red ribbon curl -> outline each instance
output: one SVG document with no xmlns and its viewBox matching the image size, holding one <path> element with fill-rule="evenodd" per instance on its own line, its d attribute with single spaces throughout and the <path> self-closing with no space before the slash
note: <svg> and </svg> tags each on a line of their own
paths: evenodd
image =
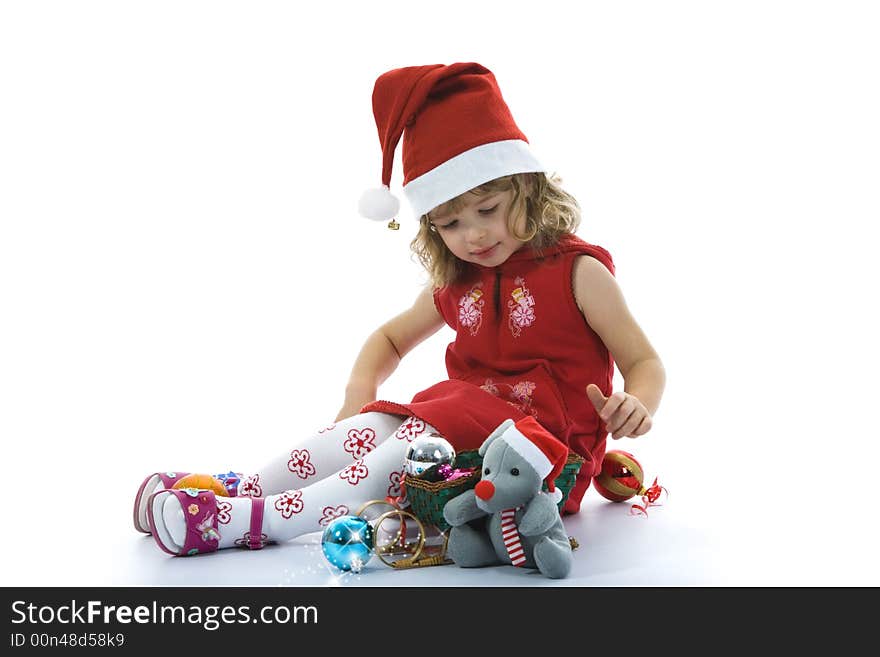
<svg viewBox="0 0 880 657">
<path fill-rule="evenodd" d="M 647 517 L 648 513 L 647 509 L 651 506 L 662 506 L 662 503 L 657 502 L 663 492 L 669 495 L 668 491 L 665 487 L 658 485 L 658 478 L 655 477 L 654 483 L 641 495 L 642 504 L 633 504 L 630 510 L 630 515 L 637 515 L 641 514 Z"/>
</svg>

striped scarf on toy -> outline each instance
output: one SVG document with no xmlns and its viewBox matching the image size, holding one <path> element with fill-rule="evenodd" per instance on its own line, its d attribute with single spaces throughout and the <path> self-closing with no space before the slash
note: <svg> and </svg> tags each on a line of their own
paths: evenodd
<svg viewBox="0 0 880 657">
<path fill-rule="evenodd" d="M 513 566 L 520 566 L 524 565 L 526 560 L 515 521 L 516 509 L 508 509 L 501 512 L 501 530 L 504 543 Z"/>
</svg>

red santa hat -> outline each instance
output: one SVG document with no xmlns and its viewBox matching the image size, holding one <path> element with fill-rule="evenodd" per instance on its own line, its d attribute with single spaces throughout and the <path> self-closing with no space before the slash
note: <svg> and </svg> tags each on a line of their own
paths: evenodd
<svg viewBox="0 0 880 657">
<path fill-rule="evenodd" d="M 518 173 L 546 171 L 530 150 L 526 137 L 515 123 L 491 71 L 477 63 L 456 63 L 449 65 L 428 65 L 393 69 L 383 74 L 376 80 L 372 97 L 374 115 L 382 151 L 382 187 L 365 191 L 359 202 L 360 215 L 379 221 L 389 221 L 399 214 L 399 200 L 389 191 L 395 149 L 402 136 L 403 189 L 416 218 L 459 195 L 495 178 Z"/>
<path fill-rule="evenodd" d="M 500 437 L 515 451 L 533 467 L 542 479 L 546 482 L 549 494 L 555 498 L 557 502 L 561 499 L 561 492 L 557 491 L 554 484 L 556 478 L 561 474 L 568 457 L 568 447 L 549 432 L 531 416 L 527 416 L 514 424 L 508 427 Z"/>
</svg>

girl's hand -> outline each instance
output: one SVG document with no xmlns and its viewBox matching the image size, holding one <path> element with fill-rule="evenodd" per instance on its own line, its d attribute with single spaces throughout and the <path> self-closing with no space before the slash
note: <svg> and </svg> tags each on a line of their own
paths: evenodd
<svg viewBox="0 0 880 657">
<path fill-rule="evenodd" d="M 333 422 L 338 422 L 358 414 L 360 410 L 365 404 L 354 403 L 346 401 L 346 402 L 340 410 Z"/>
<path fill-rule="evenodd" d="M 375 389 L 351 385 L 346 388 L 345 402 L 333 422 L 338 422 L 358 414 L 362 407 L 376 399 L 376 393 Z"/>
<path fill-rule="evenodd" d="M 639 399 L 633 395 L 625 392 L 615 392 L 609 397 L 604 396 L 598 386 L 594 384 L 589 384 L 586 389 L 587 395 L 600 417 L 604 422 L 613 439 L 618 439 L 624 436 L 633 437 L 641 436 L 649 431 L 652 425 L 651 415 Z"/>
</svg>

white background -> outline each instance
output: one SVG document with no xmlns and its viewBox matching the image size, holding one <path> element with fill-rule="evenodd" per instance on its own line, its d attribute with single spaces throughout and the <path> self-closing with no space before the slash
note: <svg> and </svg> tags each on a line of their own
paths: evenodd
<svg viewBox="0 0 880 657">
<path fill-rule="evenodd" d="M 381 158 L 369 97 L 376 76 L 398 66 L 475 60 L 494 71 L 513 115 L 535 150 L 579 200 L 585 215 L 578 235 L 611 250 L 628 303 L 667 366 L 668 388 L 651 434 L 612 445 L 630 450 L 672 493 L 662 513 L 675 514 L 678 541 L 650 536 L 650 519 L 638 529 L 646 553 L 664 553 L 681 573 L 661 581 L 699 584 L 878 585 L 877 541 L 877 271 L 875 247 L 880 171 L 879 12 L 872 2 L 562 2 L 326 3 L 319 8 L 292 2 L 8 2 L 0 8 L 0 426 L 3 486 L 0 576 L 4 585 L 111 584 L 132 582 L 139 562 L 167 558 L 140 542 L 130 525 L 131 498 L 144 475 L 159 469 L 250 470 L 335 417 L 353 360 L 369 332 L 412 302 L 426 278 L 407 250 L 415 228 L 404 200 L 400 232 L 357 217 L 360 191 L 379 182 Z M 443 353 L 452 333 L 446 328 L 407 357 L 379 394 L 403 401 L 444 376 Z M 688 554 L 690 536 L 716 559 L 710 569 Z M 661 582 L 648 577 L 600 580 L 606 584 Z M 402 198 L 399 153 L 391 189 Z M 627 531 L 627 523 L 610 522 L 591 531 Z"/>
</svg>

